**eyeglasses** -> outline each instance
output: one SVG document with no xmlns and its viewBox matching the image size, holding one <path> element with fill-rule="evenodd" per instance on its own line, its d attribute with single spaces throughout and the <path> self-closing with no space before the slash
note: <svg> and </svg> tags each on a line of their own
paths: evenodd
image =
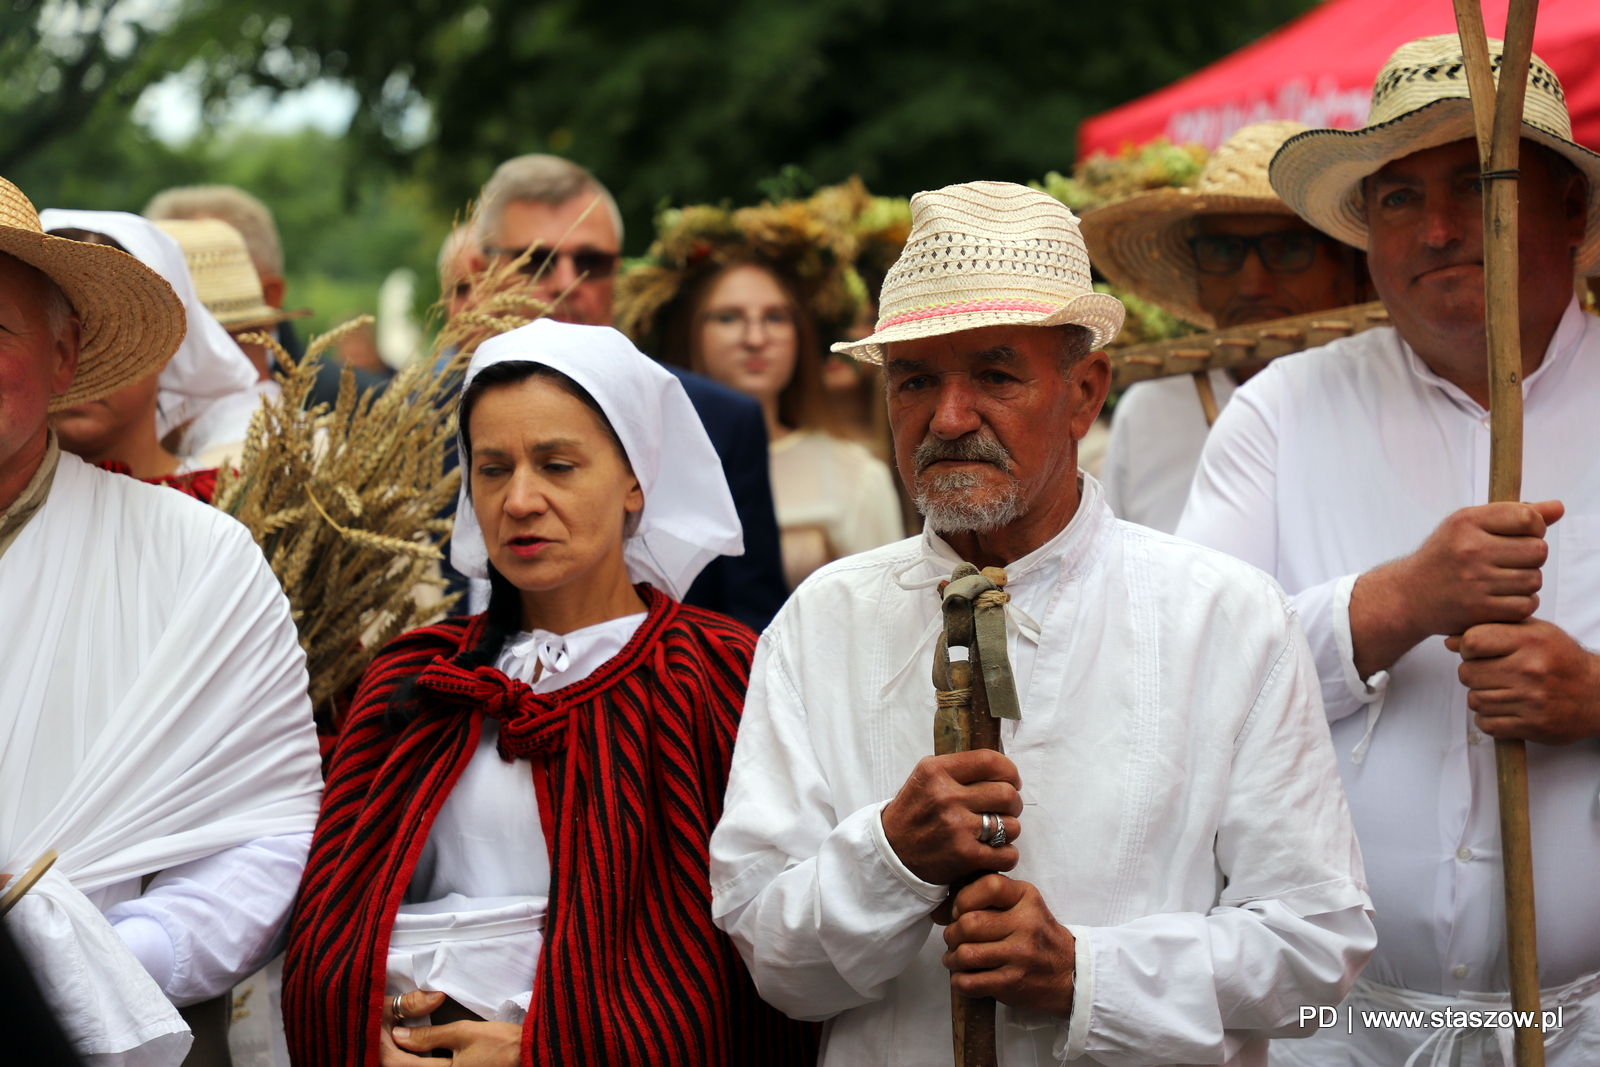
<svg viewBox="0 0 1600 1067">
<path fill-rule="evenodd" d="M 1198 269 L 1203 273 L 1215 275 L 1233 274 L 1241 270 L 1249 252 L 1254 250 L 1264 267 L 1271 273 L 1288 274 L 1303 272 L 1312 265 L 1318 244 L 1332 239 L 1322 234 L 1303 231 L 1287 231 L 1262 234 L 1250 237 L 1221 234 L 1195 236 L 1188 239 Z"/>
<path fill-rule="evenodd" d="M 793 314 L 786 308 L 776 307 L 767 309 L 752 316 L 742 309 L 734 308 L 723 308 L 706 313 L 704 320 L 708 325 L 744 334 L 757 323 L 774 332 L 792 331 L 796 326 Z"/>
<path fill-rule="evenodd" d="M 590 249 L 581 249 L 577 251 L 559 251 L 543 246 L 534 246 L 528 249 L 486 247 L 483 252 L 490 257 L 518 258 L 526 253 L 527 258 L 518 269 L 523 275 L 534 276 L 552 270 L 560 259 L 569 259 L 574 272 L 585 281 L 603 280 L 614 276 L 620 258 L 620 254 Z"/>
</svg>

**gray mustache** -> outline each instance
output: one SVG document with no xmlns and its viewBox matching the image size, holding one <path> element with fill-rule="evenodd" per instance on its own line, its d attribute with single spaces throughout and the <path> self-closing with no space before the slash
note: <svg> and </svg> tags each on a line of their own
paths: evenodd
<svg viewBox="0 0 1600 1067">
<path fill-rule="evenodd" d="M 941 439 L 931 434 L 918 445 L 913 455 L 914 468 L 919 474 L 933 463 L 943 460 L 987 462 L 1008 473 L 1012 467 L 1010 453 L 994 438 L 973 433 L 954 440 Z"/>
</svg>

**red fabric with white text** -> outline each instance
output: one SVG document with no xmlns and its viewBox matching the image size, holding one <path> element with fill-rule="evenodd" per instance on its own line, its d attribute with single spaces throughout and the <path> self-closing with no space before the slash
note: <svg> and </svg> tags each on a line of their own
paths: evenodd
<svg viewBox="0 0 1600 1067">
<path fill-rule="evenodd" d="M 1314 127 L 1358 128 L 1364 123 L 1376 74 L 1392 52 L 1403 43 L 1424 36 L 1456 32 L 1452 0 L 1326 0 L 1305 15 L 1244 48 L 1167 87 L 1085 121 L 1079 128 L 1079 158 L 1098 150 L 1113 154 L 1127 143 L 1138 145 L 1162 135 L 1176 143 L 1197 142 L 1212 149 L 1241 126 L 1272 119 L 1292 119 Z M 1600 151 L 1600 0 L 1540 0 L 1533 50 L 1551 66 L 1563 84 L 1577 142 Z M 1490 37 L 1503 37 L 1508 0 L 1482 0 Z"/>
</svg>

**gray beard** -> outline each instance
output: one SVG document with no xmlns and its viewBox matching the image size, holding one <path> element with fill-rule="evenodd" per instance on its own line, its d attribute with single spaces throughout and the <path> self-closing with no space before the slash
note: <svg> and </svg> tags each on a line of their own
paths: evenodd
<svg viewBox="0 0 1600 1067">
<path fill-rule="evenodd" d="M 932 477 L 918 485 L 914 500 L 917 510 L 923 515 L 927 526 L 940 535 L 963 532 L 984 533 L 1009 525 L 1026 514 L 1020 484 L 1014 482 L 1003 497 L 980 503 L 967 498 L 964 494 L 979 484 L 980 478 L 972 472 L 960 471 Z"/>
</svg>

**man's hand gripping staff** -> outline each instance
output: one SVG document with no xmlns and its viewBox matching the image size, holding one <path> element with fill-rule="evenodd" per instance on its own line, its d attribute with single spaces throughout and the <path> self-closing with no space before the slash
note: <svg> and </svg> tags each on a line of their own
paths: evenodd
<svg viewBox="0 0 1600 1067">
<path fill-rule="evenodd" d="M 998 718 L 1020 719 L 1020 708 L 1005 645 L 1005 571 L 962 563 L 941 587 L 945 627 L 934 661 L 933 677 L 936 694 L 935 756 L 923 758 L 881 815 L 886 837 L 904 864 L 923 881 L 951 885 L 951 896 L 933 917 L 946 925 L 944 963 L 952 972 L 952 1021 L 956 1067 L 991 1067 L 996 1063 L 995 1000 L 1060 1016 L 1071 1013 L 1073 936 L 1055 920 L 1034 886 L 995 873 L 1013 869 L 1020 858 L 1013 842 L 1020 834 L 1020 778 L 1014 764 L 1002 754 Z M 965 649 L 966 658 L 951 657 L 951 649 Z"/>
</svg>

